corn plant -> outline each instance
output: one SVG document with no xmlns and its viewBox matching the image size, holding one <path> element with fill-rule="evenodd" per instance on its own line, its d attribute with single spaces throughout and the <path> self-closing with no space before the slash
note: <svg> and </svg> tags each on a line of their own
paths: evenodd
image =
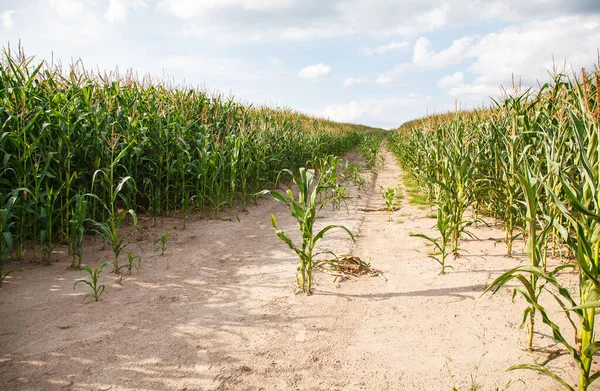
<svg viewBox="0 0 600 391">
<path fill-rule="evenodd" d="M 144 226 L 141 227 L 139 226 L 132 231 L 132 234 L 139 234 L 139 238 L 138 241 L 143 241 L 144 239 L 144 233 L 145 235 L 148 231 L 148 228 Z"/>
<path fill-rule="evenodd" d="M 520 138 L 515 135 L 502 138 L 502 141 L 495 141 L 504 143 L 504 148 L 492 149 L 492 157 L 494 164 L 493 172 L 489 176 L 488 186 L 498 202 L 493 206 L 498 209 L 495 214 L 501 217 L 504 222 L 505 237 L 505 241 L 507 245 L 507 256 L 511 258 L 513 251 L 513 247 L 514 241 L 521 235 L 517 232 L 520 219 L 521 209 L 522 209 L 519 201 L 523 198 L 517 175 L 517 171 L 522 162 L 518 150 Z"/>
<path fill-rule="evenodd" d="M 46 192 L 43 197 L 41 212 L 39 217 L 43 227 L 40 233 L 40 244 L 45 263 L 48 264 L 51 262 L 51 258 L 53 251 L 57 244 L 57 238 L 54 230 L 55 222 L 54 213 L 55 215 L 55 206 L 58 196 L 57 192 L 50 188 Z"/>
<path fill-rule="evenodd" d="M 8 258 L 12 252 L 13 244 L 13 237 L 11 231 L 11 229 L 14 224 L 12 220 L 14 215 L 12 210 L 16 199 L 14 196 L 10 197 L 6 201 L 6 196 L 0 194 L 0 200 L 4 205 L 4 207 L 0 209 L 0 232 L 2 233 L 2 237 L 0 240 L 0 288 L 4 280 L 10 273 L 10 271 L 5 271 L 5 265 Z"/>
<path fill-rule="evenodd" d="M 388 215 L 388 221 L 392 221 L 391 213 L 393 212 L 393 205 L 395 194 L 395 188 L 391 188 L 389 187 L 385 189 L 381 186 L 380 187 L 380 193 L 384 199 L 386 204 L 386 207 Z"/>
<path fill-rule="evenodd" d="M 129 147 L 122 149 L 116 157 L 114 156 L 116 149 L 118 138 L 114 138 L 108 141 L 111 145 L 112 162 L 107 172 L 98 169 L 94 174 L 92 181 L 93 184 L 98 176 L 102 176 L 108 189 L 109 195 L 109 201 L 108 205 L 102 202 L 100 198 L 94 194 L 87 194 L 100 201 L 109 217 L 103 222 L 94 222 L 96 226 L 95 232 L 110 246 L 113 251 L 114 258 L 112 263 L 114 272 L 119 272 L 119 257 L 121 253 L 126 247 L 132 243 L 124 237 L 120 238 L 119 231 L 127 216 L 130 215 L 133 219 L 134 229 L 137 224 L 137 215 L 132 209 L 126 210 L 117 208 L 117 201 L 125 199 L 121 193 L 128 182 L 133 182 L 133 178 L 129 176 L 122 178 L 115 187 L 116 180 L 114 176 L 115 169 L 119 162 L 125 155 Z"/>
<path fill-rule="evenodd" d="M 343 202 L 346 207 L 347 212 L 349 213 L 349 209 L 346 200 L 349 196 L 346 196 L 346 187 L 336 185 L 334 189 L 333 189 L 331 193 L 332 193 L 330 200 L 332 207 L 333 210 L 339 210 L 341 209 L 341 205 Z"/>
<path fill-rule="evenodd" d="M 121 268 L 126 268 L 128 272 L 129 276 L 130 275 L 132 274 L 132 270 L 134 269 L 139 272 L 139 270 L 141 266 L 141 257 L 138 255 L 136 255 L 131 252 L 127 252 L 127 257 L 128 257 L 126 265 L 121 266 Z"/>
<path fill-rule="evenodd" d="M 279 228 L 275 216 L 271 214 L 271 221 L 277 237 L 296 253 L 299 259 L 299 265 L 297 269 L 296 279 L 298 291 L 308 295 L 312 294 L 313 269 L 317 262 L 315 258 L 324 252 L 314 252 L 315 247 L 328 231 L 338 228 L 344 230 L 354 242 L 354 236 L 346 227 L 339 225 L 329 225 L 314 234 L 314 226 L 320 212 L 327 202 L 327 198 L 323 203 L 318 204 L 317 200 L 322 192 L 328 188 L 328 180 L 316 177 L 314 170 L 301 167 L 298 176 L 294 176 L 290 170 L 283 170 L 292 176 L 294 184 L 298 187 L 298 194 L 295 198 L 292 190 L 282 193 L 270 190 L 264 190 L 261 194 L 269 194 L 276 200 L 286 205 L 292 217 L 296 219 L 299 230 L 302 236 L 301 243 L 297 245 L 286 233 Z"/>
<path fill-rule="evenodd" d="M 92 292 L 85 295 L 82 301 L 83 303 L 89 297 L 93 298 L 97 302 L 105 290 L 105 285 L 98 283 L 99 278 L 102 270 L 111 264 L 110 262 L 106 262 L 98 265 L 92 270 L 88 265 L 84 264 L 81 265 L 82 269 L 86 271 L 90 275 L 90 280 L 82 279 L 75 281 L 73 289 L 75 289 L 78 284 L 82 283 L 88 286 L 92 291 Z"/>
<path fill-rule="evenodd" d="M 440 264 L 441 268 L 439 275 L 442 275 L 446 273 L 446 269 L 453 269 L 453 267 L 446 264 L 447 257 L 452 253 L 449 250 L 452 232 L 451 227 L 452 218 L 451 214 L 451 208 L 448 204 L 438 207 L 436 227 L 440 234 L 440 238 L 435 238 L 422 234 L 412 234 L 409 236 L 425 239 L 433 245 L 435 249 L 434 253 L 428 256 Z"/>
<path fill-rule="evenodd" d="M 527 252 L 530 262 L 530 266 L 535 270 L 539 269 L 546 273 L 546 266 L 544 262 L 545 240 L 550 224 L 545 227 L 541 227 L 539 221 L 539 199 L 543 185 L 525 159 L 523 168 L 517 176 L 523 192 L 527 211 L 525 218 L 526 242 Z M 545 285 L 543 281 L 539 282 L 539 276 L 535 273 L 524 274 L 519 271 L 512 274 L 505 274 L 493 282 L 488 289 L 495 292 L 513 278 L 518 280 L 523 284 L 523 288 L 514 288 L 513 298 L 517 293 L 523 296 L 529 305 L 525 310 L 521 327 L 528 321 L 528 329 L 527 348 L 532 351 L 536 311 L 539 306 L 539 301 Z M 550 272 L 551 276 L 561 270 Z M 523 154 L 528 153 L 528 147 Z"/>
<path fill-rule="evenodd" d="M 373 172 L 377 171 L 379 167 L 378 160 L 382 138 L 378 135 L 374 134 L 365 135 L 360 145 L 360 151 L 362 155 L 364 161 L 368 169 Z"/>
<path fill-rule="evenodd" d="M 17 195 L 12 211 L 13 257 L 23 258 L 26 248 L 32 247 L 36 258 L 39 245 L 47 253 L 58 242 L 71 242 L 71 255 L 77 254 L 72 225 L 79 222 L 74 206 L 78 195 L 86 193 L 88 228 L 98 231 L 116 253 L 126 244 L 126 240 L 119 245 L 122 222 L 137 219 L 130 211 L 147 211 L 157 222 L 158 216 L 182 214 L 185 223 L 194 211 L 218 217 L 226 208 L 231 218 L 233 208 L 239 205 L 245 209 L 260 189 L 276 185 L 281 168 L 295 171 L 309 161 L 346 152 L 360 144 L 365 135 L 381 131 L 366 126 L 343 124 L 312 117 L 285 109 L 245 106 L 230 98 L 187 87 L 175 87 L 113 72 L 109 74 L 94 74 L 77 62 L 66 68 L 28 58 L 20 48 L 16 51 L 5 49 L 0 55 L 0 148 L 3 158 L 0 164 L 0 193 Z M 128 178 L 116 196 L 114 191 L 122 178 Z"/>
<path fill-rule="evenodd" d="M 167 248 L 167 245 L 171 236 L 174 236 L 176 240 L 178 239 L 178 235 L 176 232 L 168 231 L 161 235 L 161 237 L 154 242 L 155 247 L 154 251 L 159 251 L 161 252 L 161 256 L 164 256 Z"/>
<path fill-rule="evenodd" d="M 361 173 L 359 168 L 354 162 L 346 162 L 342 167 L 342 173 L 339 175 L 343 183 L 351 182 L 356 185 L 359 191 L 364 190 L 366 184 L 366 180 Z"/>
<path fill-rule="evenodd" d="M 402 165 L 421 183 L 429 199 L 435 202 L 445 198 L 455 199 L 460 205 L 460 193 L 451 191 L 452 186 L 468 190 L 461 203 L 471 207 L 475 215 L 484 215 L 503 225 L 506 235 L 507 255 L 512 255 L 514 241 L 522 231 L 530 264 L 508 270 L 491 283 L 487 291 L 496 292 L 511 281 L 520 283 L 512 295 L 521 295 L 527 303 L 523 316 L 523 325 L 528 324 L 527 346 L 533 350 L 533 331 L 536 317 L 551 329 L 553 337 L 570 355 L 579 373 L 577 386 L 570 384 L 544 365 L 521 364 L 509 368 L 535 370 L 552 378 L 568 390 L 587 390 L 600 376 L 600 371 L 593 369 L 593 358 L 600 346 L 594 335 L 595 311 L 600 305 L 600 208 L 599 135 L 600 105 L 597 98 L 600 88 L 600 72 L 589 75 L 583 70 L 580 78 L 557 74 L 537 92 L 514 90 L 487 109 L 437 115 L 410 123 L 387 139 L 388 144 Z M 564 269 L 576 269 L 580 276 L 575 286 L 566 285 L 561 275 Z M 554 320 L 554 316 L 564 316 L 575 337 L 572 342 Z M 560 266 L 552 267 L 547 262 L 548 255 L 564 252 L 568 255 Z M 562 313 L 549 312 L 543 304 L 546 297 L 554 299 L 564 309 Z M 463 155 L 461 159 L 454 159 L 452 149 Z M 460 167 L 464 162 L 467 171 Z"/>
<path fill-rule="evenodd" d="M 182 229 L 186 230 L 186 223 L 187 221 L 190 217 L 191 210 L 193 207 L 194 200 L 196 197 L 195 195 L 191 195 L 189 192 L 185 192 L 182 198 L 181 203 L 181 209 L 183 220 L 183 225 Z"/>
<path fill-rule="evenodd" d="M 325 157 L 317 160 L 315 165 L 318 167 L 318 176 L 322 189 L 319 194 L 319 201 L 322 201 L 322 197 L 328 198 L 328 202 L 331 202 L 333 210 L 338 210 L 341 208 L 341 204 L 344 203 L 349 214 L 349 210 L 346 203 L 346 188 L 338 183 L 341 178 L 337 171 L 340 164 L 340 158 L 333 155 L 329 155 Z"/>
<path fill-rule="evenodd" d="M 73 259 L 71 267 L 80 269 L 83 256 L 83 239 L 85 231 L 85 222 L 87 218 L 87 205 L 88 203 L 83 195 L 77 195 L 74 200 L 73 210 L 71 214 L 70 226 L 70 230 L 69 253 Z"/>
</svg>

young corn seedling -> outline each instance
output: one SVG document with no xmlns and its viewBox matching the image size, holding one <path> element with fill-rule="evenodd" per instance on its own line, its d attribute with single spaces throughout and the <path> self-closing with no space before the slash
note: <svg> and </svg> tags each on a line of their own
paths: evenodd
<svg viewBox="0 0 600 391">
<path fill-rule="evenodd" d="M 365 135 L 360 145 L 360 150 L 363 158 L 366 164 L 368 169 L 373 172 L 377 171 L 379 167 L 378 160 L 379 150 L 381 142 L 381 138 L 376 135 Z"/>
<path fill-rule="evenodd" d="M 99 285 L 98 283 L 99 277 L 103 269 L 112 264 L 110 262 L 106 262 L 98 265 L 92 270 L 87 264 L 82 264 L 81 267 L 90 275 L 90 280 L 82 279 L 76 281 L 73 288 L 74 290 L 79 283 L 83 283 L 89 287 L 93 291 L 85 295 L 82 301 L 83 303 L 89 297 L 93 298 L 97 302 L 105 290 L 105 285 Z"/>
<path fill-rule="evenodd" d="M 342 173 L 340 176 L 343 182 L 346 183 L 352 181 L 357 187 L 359 191 L 363 190 L 366 184 L 366 181 L 364 177 L 360 172 L 359 167 L 354 163 L 350 163 L 346 162 L 342 169 Z"/>
<path fill-rule="evenodd" d="M 296 219 L 302 237 L 301 244 L 295 244 L 289 236 L 278 227 L 276 217 L 271 214 L 271 222 L 279 239 L 295 252 L 299 259 L 299 265 L 297 269 L 296 280 L 299 291 L 308 295 L 312 294 L 313 269 L 316 264 L 315 257 L 323 253 L 314 253 L 315 247 L 328 231 L 337 228 L 344 230 L 354 242 L 354 236 L 346 227 L 339 225 L 328 225 L 314 235 L 314 225 L 318 217 L 319 213 L 327 202 L 327 200 L 318 206 L 317 200 L 321 192 L 327 190 L 327 185 L 322 183 L 315 175 L 315 170 L 300 167 L 298 176 L 293 176 L 292 172 L 288 170 L 283 171 L 292 176 L 294 182 L 298 189 L 298 194 L 295 198 L 292 190 L 282 193 L 265 189 L 260 194 L 269 194 L 276 200 L 286 205 L 292 217 Z"/>
<path fill-rule="evenodd" d="M 389 188 L 389 187 L 385 189 L 381 186 L 380 187 L 380 193 L 384 199 L 386 204 L 386 208 L 388 213 L 388 221 L 392 221 L 391 213 L 393 212 L 394 206 L 393 206 L 395 194 L 395 188 Z"/>
<path fill-rule="evenodd" d="M 164 256 L 167 248 L 167 245 L 171 236 L 174 236 L 177 241 L 178 237 L 178 236 L 176 232 L 167 231 L 161 235 L 161 237 L 154 242 L 155 247 L 154 251 L 161 251 L 161 256 Z"/>
<path fill-rule="evenodd" d="M 121 266 L 121 268 L 126 268 L 128 272 L 129 276 L 130 275 L 132 274 L 132 270 L 135 269 L 139 274 L 139 270 L 141 266 L 141 257 L 138 255 L 136 255 L 131 252 L 127 252 L 128 259 L 126 265 Z"/>
<path fill-rule="evenodd" d="M 346 206 L 348 213 L 349 211 L 346 202 L 346 188 L 338 184 L 338 179 L 337 168 L 340 162 L 340 158 L 336 156 L 330 155 L 317 161 L 320 168 L 319 173 L 319 181 L 323 188 L 321 194 L 328 198 L 328 202 L 331 202 L 333 210 L 340 210 L 342 201 Z M 319 199 L 321 200 L 321 195 L 319 195 Z"/>
<path fill-rule="evenodd" d="M 329 198 L 335 197 L 339 187 L 337 181 L 338 177 L 337 172 L 337 167 L 340 161 L 339 157 L 330 155 L 318 160 L 312 164 L 318 167 L 318 171 L 319 182 L 322 187 L 322 191 L 319 192 L 319 201 L 322 201 L 321 196 Z"/>
<path fill-rule="evenodd" d="M 385 168 L 387 158 L 386 155 L 382 154 L 379 155 L 378 164 L 378 168 L 382 170 Z"/>
<path fill-rule="evenodd" d="M 451 238 L 451 224 L 452 218 L 450 214 L 450 207 L 446 205 L 442 207 L 438 207 L 437 214 L 437 220 L 436 227 L 440 234 L 440 238 L 435 238 L 422 234 L 411 234 L 410 237 L 418 237 L 426 240 L 433 244 L 436 251 L 432 254 L 428 256 L 439 263 L 441 267 L 440 275 L 446 274 L 446 269 L 453 269 L 453 267 L 446 264 L 447 257 L 452 253 L 448 251 Z"/>
<path fill-rule="evenodd" d="M 353 170 L 356 165 L 346 160 L 342 166 L 342 171 L 340 175 L 340 178 L 343 183 L 347 183 L 351 181 L 353 177 Z"/>
<path fill-rule="evenodd" d="M 349 212 L 348 206 L 345 200 L 349 197 L 345 195 L 347 189 L 345 187 L 337 185 L 332 191 L 331 200 L 333 210 L 339 210 L 341 209 L 341 205 L 343 202 L 346 207 L 348 214 Z"/>
<path fill-rule="evenodd" d="M 145 235 L 148 231 L 148 228 L 144 226 L 141 227 L 137 226 L 132 232 L 132 234 L 139 234 L 139 238 L 138 241 L 143 241 L 144 239 L 144 233 Z"/>
</svg>

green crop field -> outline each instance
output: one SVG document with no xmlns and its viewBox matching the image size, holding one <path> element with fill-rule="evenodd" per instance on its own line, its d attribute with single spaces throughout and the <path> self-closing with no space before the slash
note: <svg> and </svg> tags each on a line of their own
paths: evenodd
<svg viewBox="0 0 600 391">
<path fill-rule="evenodd" d="M 123 282 L 124 272 L 140 271 L 143 258 L 166 259 L 166 269 L 188 219 L 195 217 L 241 223 L 240 216 L 266 195 L 286 206 L 284 217 L 266 209 L 277 238 L 297 262 L 296 291 L 310 296 L 317 283 L 312 270 L 344 278 L 367 275 L 387 278 L 367 260 L 350 253 L 357 249 L 369 254 L 369 247 L 418 242 L 429 251 L 415 268 L 425 268 L 427 257 L 435 260 L 436 285 L 457 273 L 466 242 L 480 241 L 479 228 L 502 229 L 502 239 L 489 238 L 502 250 L 501 258 L 516 262 L 508 269 L 490 271 L 478 294 L 485 299 L 512 289 L 512 300 L 524 304 L 523 315 L 515 321 L 527 330 L 525 351 L 570 357 L 571 368 L 556 368 L 542 360 L 513 363 L 509 370 L 532 370 L 549 377 L 566 390 L 590 391 L 599 377 L 596 309 L 600 306 L 600 70 L 555 75 L 537 89 L 513 88 L 481 109 L 450 112 L 415 119 L 389 132 L 368 126 L 336 122 L 282 108 L 256 107 L 198 89 L 125 74 L 88 72 L 81 63 L 62 68 L 5 49 L 0 60 L 0 286 L 12 286 L 13 265 L 29 262 L 52 265 L 58 247 L 68 252 L 71 272 L 86 272 L 89 279 L 76 279 L 70 286 L 91 291 L 82 297 L 98 307 L 104 292 Z M 450 296 L 459 297 L 478 285 L 452 287 L 433 292 L 421 290 L 390 292 L 374 284 L 367 296 L 334 290 L 310 301 L 335 297 L 323 307 L 326 311 L 339 305 L 339 297 L 365 297 L 371 302 Z M 154 256 L 135 239 L 138 221 L 143 218 L 147 222 L 168 218 L 182 223 L 178 233 L 177 226 L 153 237 Z M 423 204 L 435 221 L 433 230 L 417 232 L 404 229 L 396 211 L 413 222 L 426 220 L 425 211 L 403 202 L 406 193 Z M 110 251 L 110 259 L 84 259 L 85 237 L 99 238 Z M 268 253 L 281 262 L 281 254 L 258 243 L 257 248 L 242 251 L 248 264 Z M 387 262 L 391 278 L 403 279 L 394 270 L 415 260 L 402 253 Z M 355 246 L 346 254 L 320 248 L 326 236 L 338 235 L 336 245 Z M 536 346 L 536 338 L 552 338 L 558 351 L 549 353 Z M 376 228 L 377 238 L 354 245 L 371 233 L 360 231 L 367 222 Z M 206 261 L 219 263 L 210 272 L 239 255 L 231 253 Z M 107 285 L 103 270 L 110 266 L 117 277 L 113 286 Z M 382 220 L 375 224 L 364 212 L 372 212 Z M 188 269 L 205 267 L 186 259 Z M 367 305 L 347 304 L 350 312 Z M 376 316 L 390 315 L 391 305 Z M 572 369 L 576 376 L 566 379 L 565 372 Z M 305 326 L 294 323 L 293 329 L 306 331 Z M 192 320 L 186 327 L 197 326 L 201 321 Z M 405 237 L 386 237 L 392 231 Z M 473 376 L 471 390 L 478 389 Z"/>
<path fill-rule="evenodd" d="M 275 184 L 282 169 L 296 169 L 329 154 L 341 154 L 356 146 L 363 135 L 375 130 L 364 126 L 343 124 L 312 117 L 284 109 L 257 108 L 240 104 L 231 99 L 210 95 L 197 89 L 172 87 L 161 83 L 113 74 L 96 75 L 75 67 L 66 69 L 54 67 L 5 51 L 0 61 L 0 110 L 2 165 L 0 181 L 0 203 L 3 209 L 1 230 L 5 233 L 1 251 L 0 272 L 8 256 L 23 258 L 27 246 L 33 251 L 32 258 L 42 257 L 45 262 L 50 262 L 53 248 L 59 243 L 69 243 L 77 266 L 80 262 L 81 232 L 85 227 L 96 230 L 113 245 L 118 259 L 118 228 L 127 216 L 134 221 L 138 212 L 158 216 L 180 214 L 185 218 L 192 213 L 209 213 L 214 217 L 224 213 L 230 218 L 234 206 L 247 207 L 259 190 Z"/>
<path fill-rule="evenodd" d="M 407 123 L 388 138 L 388 143 L 402 164 L 420 184 L 432 204 L 436 206 L 440 238 L 428 238 L 438 244 L 442 260 L 450 253 L 459 251 L 460 241 L 481 216 L 490 216 L 504 229 L 508 256 L 512 255 L 513 243 L 520 234 L 525 238 L 529 263 L 510 270 L 500 276 L 487 288 L 494 293 L 507 284 L 519 283 L 515 291 L 528 302 L 523 319 L 528 328 L 528 348 L 532 349 L 536 318 L 551 327 L 554 339 L 570 354 L 579 372 L 578 390 L 586 390 L 592 382 L 600 376 L 600 371 L 591 367 L 592 359 L 600 347 L 594 336 L 595 309 L 600 307 L 600 109 L 599 102 L 600 72 L 583 72 L 578 75 L 557 74 L 537 91 L 513 92 L 493 102 L 490 109 L 436 115 Z M 579 282 L 575 293 L 561 282 L 561 274 L 574 269 L 579 273 Z M 574 389 L 545 366 L 528 364 L 512 368 L 529 368 L 550 376 L 568 389 Z M 546 296 L 556 299 L 565 313 L 549 313 L 540 303 Z M 560 316 L 567 317 L 574 330 L 562 330 L 553 320 Z M 558 267 L 548 268 L 547 258 L 561 253 L 564 262 Z M 570 337 L 574 332 L 577 337 L 573 342 Z"/>
</svg>

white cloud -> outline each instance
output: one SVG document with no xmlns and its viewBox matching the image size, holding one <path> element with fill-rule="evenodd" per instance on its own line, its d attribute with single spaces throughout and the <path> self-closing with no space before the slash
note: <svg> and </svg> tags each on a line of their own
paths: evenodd
<svg viewBox="0 0 600 391">
<path fill-rule="evenodd" d="M 102 10 L 98 1 L 92 0 L 41 0 L 40 4 L 34 5 L 32 9 L 39 9 L 39 13 L 35 15 L 35 11 L 28 10 L 28 17 L 42 16 L 37 23 L 35 30 L 43 30 L 44 37 L 67 45 L 75 43 L 79 44 L 82 43 L 89 46 L 93 43 L 89 40 L 105 37 L 111 33 L 102 26 Z M 72 52 L 71 57 L 76 58 L 81 56 L 81 52 Z M 59 45 L 54 44 L 51 50 L 57 50 Z M 36 31 L 38 35 L 41 33 Z"/>
<path fill-rule="evenodd" d="M 331 67 L 325 65 L 321 63 L 316 64 L 312 65 L 306 67 L 299 72 L 298 75 L 301 78 L 311 80 L 323 80 L 330 76 L 332 72 Z"/>
<path fill-rule="evenodd" d="M 120 23 L 126 20 L 129 9 L 131 8 L 135 10 L 146 6 L 145 0 L 109 0 L 109 5 L 108 9 L 105 14 L 106 19 L 112 24 L 115 23 Z"/>
<path fill-rule="evenodd" d="M 473 64 L 469 66 L 468 71 L 477 75 L 476 83 L 490 85 L 509 84 L 512 78 L 521 79 L 526 85 L 536 85 L 538 80 L 547 78 L 548 72 L 554 67 L 553 59 L 561 66 L 566 58 L 576 71 L 582 67 L 592 67 L 595 63 L 600 37 L 600 18 L 594 15 L 561 17 L 549 20 L 532 22 L 519 26 L 508 27 L 500 32 L 484 36 L 469 52 L 469 56 L 475 59 Z"/>
<path fill-rule="evenodd" d="M 232 10 L 236 10 L 244 12 L 254 12 L 277 13 L 290 9 L 295 4 L 294 0 L 199 0 L 161 0 L 158 5 L 158 9 L 163 9 L 183 19 L 189 19 L 225 9 Z"/>
<path fill-rule="evenodd" d="M 374 48 L 364 48 L 363 53 L 367 56 L 380 55 L 385 54 L 389 52 L 396 51 L 401 51 L 407 49 L 410 45 L 408 41 L 393 41 L 388 44 L 378 46 Z"/>
<path fill-rule="evenodd" d="M 349 77 L 344 80 L 344 86 L 348 87 L 356 85 L 364 84 L 367 82 L 366 80 L 362 78 L 357 78 Z"/>
<path fill-rule="evenodd" d="M 109 0 L 109 7 L 105 15 L 106 19 L 111 23 L 123 22 L 126 18 L 127 14 L 127 7 L 122 0 Z"/>
<path fill-rule="evenodd" d="M 324 112 L 327 117 L 335 121 L 344 122 L 353 122 L 364 116 L 376 116 L 380 115 L 382 110 L 381 106 L 376 103 L 378 102 L 361 102 L 356 100 L 345 104 L 331 105 L 325 108 Z"/>
<path fill-rule="evenodd" d="M 376 78 L 376 84 L 382 85 L 389 84 L 393 82 L 395 78 L 393 75 L 384 73 Z"/>
<path fill-rule="evenodd" d="M 83 0 L 49 0 L 49 4 L 57 13 L 63 17 L 68 18 L 75 18 L 81 15 L 84 11 L 85 5 Z"/>
<path fill-rule="evenodd" d="M 13 10 L 4 10 L 0 15 L 0 20 L 2 24 L 3 29 L 5 30 L 9 30 L 13 28 L 14 26 L 14 17 L 15 11 Z"/>
<path fill-rule="evenodd" d="M 600 10 L 600 3 L 596 0 L 579 0 L 575 2 L 560 0 L 523 0 L 519 1 L 493 0 L 448 0 L 442 1 L 405 0 L 401 3 L 391 0 L 261 0 L 158 0 L 157 9 L 185 21 L 180 34 L 227 42 L 254 41 L 304 40 L 365 35 L 377 37 L 404 36 L 414 36 L 449 26 L 462 26 L 494 20 L 519 22 L 556 16 L 588 13 L 597 15 Z"/>
<path fill-rule="evenodd" d="M 462 72 L 458 71 L 454 73 L 453 74 L 444 76 L 438 81 L 437 86 L 444 89 L 448 89 L 460 86 L 464 84 L 464 75 Z"/>
<path fill-rule="evenodd" d="M 475 41 L 474 37 L 468 36 L 454 40 L 449 47 L 443 50 L 436 52 L 430 49 L 431 43 L 427 38 L 421 37 L 415 43 L 411 62 L 402 63 L 397 65 L 389 71 L 385 72 L 378 77 L 376 81 L 379 84 L 388 84 L 393 82 L 397 76 L 419 70 L 441 69 L 451 65 L 458 64 L 466 58 L 469 49 Z"/>
<path fill-rule="evenodd" d="M 332 105 L 327 106 L 321 115 L 336 121 L 342 122 L 359 123 L 367 123 L 389 129 L 397 127 L 403 122 L 416 116 L 424 115 L 427 110 L 427 105 L 431 103 L 431 98 L 416 94 L 407 94 L 407 95 L 376 99 L 354 100 L 347 103 Z"/>
<path fill-rule="evenodd" d="M 276 66 L 280 66 L 284 64 L 283 60 L 279 59 L 281 58 L 274 57 L 270 57 L 268 60 L 270 63 Z"/>
<path fill-rule="evenodd" d="M 501 95 L 501 86 L 510 90 L 514 81 L 524 87 L 538 87 L 538 82 L 543 83 L 549 79 L 549 73 L 554 70 L 569 73 L 573 70 L 577 72 L 583 67 L 590 69 L 596 64 L 598 45 L 600 41 L 600 20 L 594 15 L 561 17 L 548 20 L 531 22 L 518 26 L 511 26 L 499 32 L 486 35 L 470 48 L 466 54 L 473 63 L 465 70 L 475 76 L 474 81 L 470 84 L 464 84 L 464 80 L 456 74 L 442 78 L 438 83 L 440 87 L 447 88 L 449 95 L 474 104 L 488 102 L 490 96 L 495 97 Z M 567 68 L 563 69 L 564 60 L 568 61 Z"/>
<path fill-rule="evenodd" d="M 432 69 L 441 68 L 461 62 L 464 58 L 467 51 L 472 45 L 475 39 L 471 36 L 467 36 L 454 40 L 450 47 L 437 53 L 429 49 L 431 45 L 430 41 L 423 37 L 419 38 L 415 44 L 412 61 L 415 65 Z"/>
<path fill-rule="evenodd" d="M 498 97 L 502 93 L 500 86 L 490 86 L 482 84 L 472 84 L 468 85 L 462 84 L 449 88 L 448 94 L 451 96 L 458 97 L 465 101 L 478 105 L 482 103 L 489 104 L 489 97 Z"/>
<path fill-rule="evenodd" d="M 448 13 L 450 10 L 450 6 L 448 3 L 444 3 L 441 7 L 432 9 L 427 11 L 420 15 L 418 15 L 416 19 L 418 24 L 423 27 L 427 31 L 435 30 L 444 27 L 448 22 Z"/>
</svg>

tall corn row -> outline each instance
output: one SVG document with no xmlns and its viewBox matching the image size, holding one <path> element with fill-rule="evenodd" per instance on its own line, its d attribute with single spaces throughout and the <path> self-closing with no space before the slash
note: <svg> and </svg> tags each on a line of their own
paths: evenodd
<svg viewBox="0 0 600 391">
<path fill-rule="evenodd" d="M 288 110 L 246 106 L 221 96 L 211 96 L 197 89 L 172 87 L 167 84 L 116 73 L 97 75 L 90 73 L 78 62 L 67 69 L 33 61 L 21 52 L 15 53 L 5 50 L 0 61 L 0 200 L 11 199 L 11 248 L 15 257 L 24 257 L 25 248 L 33 248 L 33 258 L 49 246 L 72 240 L 71 223 L 81 221 L 81 196 L 90 193 L 96 196 L 88 199 L 85 209 L 88 218 L 98 222 L 105 221 L 116 208 L 159 215 L 188 214 L 193 210 L 217 215 L 238 205 L 246 207 L 258 190 L 275 183 L 282 168 L 295 170 L 318 157 L 342 153 L 355 146 L 370 128 L 314 118 Z M 114 204 L 106 209 L 117 184 L 126 176 L 133 179 L 120 190 Z M 112 175 L 92 177 L 99 169 Z"/>
<path fill-rule="evenodd" d="M 406 124 L 387 139 L 403 167 L 419 180 L 431 201 L 441 210 L 449 209 L 438 201 L 449 198 L 450 206 L 458 211 L 463 204 L 472 211 L 465 218 L 472 221 L 480 215 L 491 217 L 505 229 L 507 256 L 512 256 L 514 240 L 521 234 L 525 240 L 529 264 L 508 271 L 493 281 L 488 290 L 495 292 L 510 281 L 515 280 L 521 285 L 514 290 L 528 302 L 522 322 L 528 326 L 527 348 L 534 349 L 535 318 L 539 318 L 550 328 L 555 339 L 569 352 L 579 370 L 579 382 L 575 388 L 542 365 L 516 365 L 510 369 L 532 369 L 550 376 L 567 389 L 587 390 L 590 384 L 600 376 L 600 372 L 592 370 L 593 356 L 600 348 L 600 342 L 594 338 L 595 309 L 600 307 L 600 127 L 600 108 L 598 100 L 600 72 L 587 73 L 583 70 L 580 76 L 557 74 L 537 92 L 516 90 L 491 104 L 489 109 L 434 116 Z M 549 313 L 542 304 L 545 298 L 556 299 L 574 330 L 575 338 L 570 341 L 552 318 L 561 314 Z M 576 295 L 571 295 L 560 274 L 565 268 L 576 268 L 580 274 Z M 561 266 L 550 268 L 546 258 L 559 255 L 567 257 Z M 471 201 L 465 203 L 465 196 L 460 193 L 461 183 L 469 183 Z M 474 169 L 465 172 L 460 164 L 466 163 Z"/>
</svg>

